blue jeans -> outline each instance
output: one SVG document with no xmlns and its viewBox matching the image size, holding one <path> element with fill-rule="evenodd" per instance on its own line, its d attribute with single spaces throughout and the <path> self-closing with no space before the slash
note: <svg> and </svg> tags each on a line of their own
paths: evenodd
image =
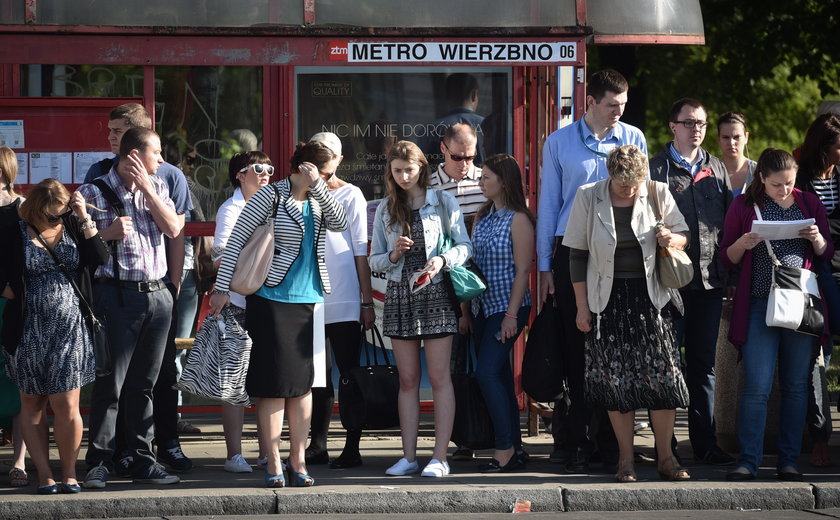
<svg viewBox="0 0 840 520">
<path fill-rule="evenodd" d="M 517 335 L 503 343 L 495 338 L 504 317 L 504 312 L 495 313 L 488 317 L 481 315 L 473 317 L 473 331 L 477 352 L 477 364 L 475 375 L 480 387 L 493 423 L 495 435 L 495 449 L 504 450 L 514 447 L 521 450 L 520 412 L 515 393 L 513 375 L 510 358 L 510 354 L 516 338 L 527 323 L 530 312 L 530 306 L 523 306 L 517 314 Z"/>
<path fill-rule="evenodd" d="M 801 446 L 808 396 L 808 384 L 815 338 L 789 329 L 767 326 L 765 322 L 767 299 L 754 299 L 750 305 L 747 340 L 741 349 L 744 372 L 744 386 L 740 400 L 738 419 L 738 435 L 741 447 L 738 464 L 756 475 L 762 459 L 768 397 L 772 389 L 777 360 L 779 369 L 780 407 L 777 469 L 789 466 L 796 468 Z"/>
<path fill-rule="evenodd" d="M 714 416 L 715 372 L 714 367 L 718 334 L 721 316 L 723 292 L 721 288 L 708 290 L 686 290 L 680 291 L 685 307 L 685 315 L 674 320 L 677 343 L 685 347 L 684 372 L 690 400 L 688 414 L 689 437 L 695 458 L 703 458 L 710 449 L 717 445 L 716 436 L 716 426 Z M 674 313 L 676 318 L 680 313 Z"/>
</svg>

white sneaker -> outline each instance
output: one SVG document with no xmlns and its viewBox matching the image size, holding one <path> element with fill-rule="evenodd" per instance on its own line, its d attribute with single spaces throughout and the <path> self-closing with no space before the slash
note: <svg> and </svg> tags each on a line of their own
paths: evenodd
<svg viewBox="0 0 840 520">
<path fill-rule="evenodd" d="M 450 474 L 450 470 L 448 463 L 445 461 L 442 462 L 436 459 L 432 459 L 426 466 L 422 471 L 421 476 L 426 477 L 442 477 Z"/>
<path fill-rule="evenodd" d="M 224 465 L 224 470 L 228 472 L 235 473 L 249 473 L 253 471 L 253 469 L 247 462 L 241 454 L 235 454 L 231 459 L 227 460 Z"/>
<path fill-rule="evenodd" d="M 419 465 L 417 461 L 412 462 L 408 462 L 406 458 L 402 458 L 397 462 L 386 470 L 386 475 L 395 476 L 401 476 L 413 474 L 419 472 Z"/>
</svg>

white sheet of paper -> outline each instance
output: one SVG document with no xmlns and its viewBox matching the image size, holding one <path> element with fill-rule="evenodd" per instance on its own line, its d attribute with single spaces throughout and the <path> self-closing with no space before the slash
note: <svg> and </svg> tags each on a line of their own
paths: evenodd
<svg viewBox="0 0 840 520">
<path fill-rule="evenodd" d="M 84 178 L 91 165 L 104 159 L 114 157 L 113 153 L 109 151 L 105 152 L 74 152 L 73 157 L 73 183 L 80 184 L 84 182 Z"/>
<path fill-rule="evenodd" d="M 68 152 L 31 152 L 29 155 L 30 164 L 29 168 L 30 174 L 30 183 L 34 184 L 48 178 L 54 178 L 65 184 L 72 184 L 72 153 Z"/>
<path fill-rule="evenodd" d="M 799 238 L 799 231 L 808 227 L 816 223 L 814 218 L 792 221 L 753 221 L 751 232 L 758 234 L 762 238 L 768 240 L 775 240 Z"/>
</svg>

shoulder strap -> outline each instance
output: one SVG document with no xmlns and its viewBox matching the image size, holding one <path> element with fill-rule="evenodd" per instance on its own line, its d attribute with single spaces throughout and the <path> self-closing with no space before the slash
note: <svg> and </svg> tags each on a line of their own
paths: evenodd
<svg viewBox="0 0 840 520">
<path fill-rule="evenodd" d="M 125 209 L 121 199 L 117 195 L 103 179 L 98 178 L 90 182 L 100 190 L 103 196 L 113 208 L 118 217 L 125 216 Z"/>
<path fill-rule="evenodd" d="M 772 246 L 769 240 L 765 239 L 764 241 L 770 258 L 773 264 L 777 266 L 781 265 L 780 261 L 778 260 L 773 251 Z M 763 220 L 761 212 L 757 204 L 754 204 L 754 209 L 758 222 Z"/>
<path fill-rule="evenodd" d="M 81 291 L 71 274 L 64 263 L 60 261 L 54 250 L 48 245 L 38 229 L 30 225 L 30 226 L 34 231 L 37 238 L 51 256 L 61 272 L 65 275 L 80 300 L 87 310 L 88 315 L 94 316 L 92 308 L 87 300 L 81 292 Z"/>
<path fill-rule="evenodd" d="M 650 204 L 653 209 L 656 222 L 661 221 L 661 212 L 659 202 L 658 194 L 656 190 L 656 181 L 648 180 L 647 183 L 648 195 Z"/>
</svg>

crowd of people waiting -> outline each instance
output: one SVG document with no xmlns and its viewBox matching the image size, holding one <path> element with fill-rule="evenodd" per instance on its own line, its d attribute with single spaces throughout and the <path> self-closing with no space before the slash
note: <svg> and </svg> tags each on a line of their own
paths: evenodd
<svg viewBox="0 0 840 520">
<path fill-rule="evenodd" d="M 778 364 L 780 397 L 777 478 L 802 480 L 797 462 L 806 425 L 813 445 L 811 464 L 825 467 L 832 422 L 823 390 L 834 334 L 840 334 L 840 251 L 840 117 L 829 112 L 815 119 L 797 156 L 768 147 L 755 162 L 744 154 L 749 137 L 745 115 L 729 111 L 716 120 L 722 159 L 702 148 L 709 119 L 703 104 L 687 97 L 674 103 L 668 124 L 675 137 L 651 160 L 642 130 L 620 121 L 628 98 L 628 83 L 618 72 L 604 69 L 588 81 L 585 116 L 548 136 L 544 148 L 537 216 L 527 207 L 519 163 L 510 155 L 496 154 L 476 165 L 478 135 L 468 121 L 452 122 L 439 144 L 445 161 L 433 169 L 418 145 L 396 141 L 387 154 L 386 196 L 376 210 L 368 255 L 367 205 L 360 190 L 335 175 L 343 158 L 340 138 L 324 131 L 297 145 L 286 179 L 269 182 L 276 169 L 267 155 L 254 149 L 233 155 L 228 165 L 233 194 L 218 210 L 212 253 L 218 272 L 210 301 L 212 314 L 241 330 L 251 352 L 242 376 L 247 394 L 256 403 L 260 453 L 266 487 L 314 486 L 309 466 L 328 463 L 337 470 L 361 465 L 360 430 L 347 429 L 343 453 L 331 461 L 326 443 L 333 406 L 332 359 L 342 375 L 358 364 L 362 332 L 375 324 L 370 271 L 387 279 L 381 332 L 390 339 L 399 374 L 398 406 L 403 455 L 385 474 L 446 477 L 456 406 L 450 370 L 471 355 L 466 345 L 475 344 L 475 374 L 492 420 L 496 446 L 482 472 L 511 472 L 526 467 L 510 354 L 536 304 L 555 305 L 561 317 L 557 341 L 569 390 L 568 399 L 555 403 L 551 460 L 579 473 L 597 460 L 621 482 L 636 482 L 633 442 L 636 410 L 647 409 L 653 425 L 658 473 L 664 480 L 689 480 L 674 434 L 676 408 L 688 408 L 689 438 L 695 463 L 733 466 L 727 480 L 756 479 L 762 459 L 768 400 Z M 180 282 L 184 282 L 184 220 L 193 207 L 181 171 L 163 162 L 160 140 L 142 106 L 130 103 L 113 109 L 108 126 L 114 159 L 93 166 L 89 181 L 72 194 L 52 178 L 35 185 L 25 198 L 13 191 L 18 165 L 12 150 L 0 148 L 0 234 L 9 248 L 0 261 L 3 312 L 2 339 L 6 371 L 21 393 L 11 485 L 26 486 L 25 449 L 38 469 L 38 494 L 71 493 L 105 487 L 112 472 L 141 483 L 172 484 L 193 465 L 178 441 L 175 347 Z M 818 273 L 826 325 L 820 337 L 766 324 L 768 298 L 776 265 L 807 269 Z M 715 355 L 724 299 L 732 297 L 729 337 L 744 368 L 737 427 L 740 452 L 735 458 L 718 446 L 714 413 Z M 251 235 L 267 221 L 274 229 L 275 250 L 267 276 L 253 295 L 231 290 L 235 266 Z M 417 456 L 422 345 L 434 401 L 434 449 L 423 466 Z M 222 408 L 227 453 L 225 471 L 252 472 L 242 453 L 243 407 L 226 404 Z M 658 249 L 684 249 L 692 263 L 693 278 L 679 290 L 664 286 L 656 268 Z M 487 289 L 468 303 L 454 300 L 446 273 L 472 259 L 483 274 Z M 77 479 L 75 467 L 82 440 L 79 388 L 93 382 L 85 479 Z M 752 231 L 753 222 L 809 220 L 793 239 L 768 240 Z M 91 317 L 102 323 L 110 344 L 110 369 L 97 375 Z M 47 402 L 52 409 L 62 475 L 54 476 L 49 463 Z M 284 415 L 288 420 L 290 451 L 284 462 L 278 448 Z M 532 296 L 529 286 L 535 246 L 540 292 Z M 473 452 L 459 445 L 451 458 L 472 459 Z"/>
</svg>

